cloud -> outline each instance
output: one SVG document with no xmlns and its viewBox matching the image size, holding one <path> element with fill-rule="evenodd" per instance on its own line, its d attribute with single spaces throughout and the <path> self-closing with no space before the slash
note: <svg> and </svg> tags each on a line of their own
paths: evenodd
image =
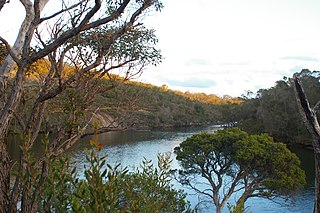
<svg viewBox="0 0 320 213">
<path fill-rule="evenodd" d="M 204 66 L 208 66 L 212 64 L 212 62 L 206 59 L 198 58 L 192 58 L 194 59 L 190 59 L 183 64 L 186 66 L 192 66 L 197 65 Z"/>
<path fill-rule="evenodd" d="M 293 68 L 289 69 L 288 73 L 292 75 L 294 73 L 299 72 L 303 69 L 305 69 L 305 67 L 301 66 L 294 66 Z"/>
<path fill-rule="evenodd" d="M 227 62 L 221 63 L 218 65 L 225 66 L 247 66 L 251 64 L 251 62 L 247 62 L 245 61 L 243 62 Z"/>
<path fill-rule="evenodd" d="M 318 58 L 307 56 L 289 56 L 281 58 L 281 60 L 296 60 L 303 61 L 314 62 L 318 62 L 319 60 Z"/>
<path fill-rule="evenodd" d="M 227 85 L 231 86 L 234 85 L 235 81 L 234 83 L 234 80 L 226 80 L 225 83 L 226 81 Z"/>
<path fill-rule="evenodd" d="M 166 80 L 167 83 L 171 86 L 187 87 L 200 88 L 209 88 L 217 85 L 218 84 L 214 81 L 210 79 L 196 79 L 198 78 L 193 79 L 189 78 L 191 79 L 181 80 Z"/>
</svg>

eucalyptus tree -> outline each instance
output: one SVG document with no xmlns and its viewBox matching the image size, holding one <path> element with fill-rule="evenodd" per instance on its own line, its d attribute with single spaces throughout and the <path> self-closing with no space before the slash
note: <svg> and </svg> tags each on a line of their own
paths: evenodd
<svg viewBox="0 0 320 213">
<path fill-rule="evenodd" d="M 0 125 L 0 212 L 15 212 L 19 202 L 22 212 L 35 212 L 37 208 L 37 197 L 41 191 L 42 187 L 49 165 L 44 159 L 40 159 L 35 166 L 41 167 L 41 172 L 37 187 L 30 189 L 29 184 L 32 180 L 28 175 L 10 178 L 11 164 L 7 149 L 7 137 L 11 122 L 15 119 L 20 125 L 20 130 L 23 140 L 21 153 L 17 168 L 20 174 L 29 174 L 33 167 L 28 161 L 28 154 L 39 134 L 48 101 L 54 99 L 67 90 L 78 87 L 82 84 L 81 88 L 90 87 L 95 88 L 96 79 L 107 77 L 111 78 L 113 73 L 122 74 L 124 81 L 140 74 L 146 65 L 152 64 L 156 66 L 161 60 L 161 54 L 155 47 L 157 40 L 153 30 L 146 28 L 142 22 L 144 17 L 154 11 L 159 11 L 162 7 L 162 3 L 158 0 L 102 0 L 60 1 L 61 8 L 46 16 L 42 11 L 50 0 L 20 0 L 26 11 L 25 17 L 14 45 L 10 46 L 5 38 L 0 37 L 0 41 L 5 45 L 8 55 L 1 65 L 0 72 L 1 98 Z M 41 81 L 39 81 L 37 93 L 34 97 L 30 110 L 25 111 L 22 118 L 17 110 L 22 103 L 28 74 L 32 71 L 32 65 L 40 60 L 45 60 L 47 68 Z M 55 138 L 51 140 L 48 149 L 48 154 L 54 156 L 61 154 L 78 140 L 84 133 L 93 117 L 88 117 L 87 122 L 76 128 L 71 134 L 67 134 L 68 129 L 60 128 Z M 114 85 L 109 87 L 104 89 L 112 89 Z M 102 88 L 96 88 L 97 92 Z"/>
<path fill-rule="evenodd" d="M 237 128 L 227 128 L 229 129 L 219 130 L 214 134 L 206 133 L 202 133 L 194 135 L 182 142 L 179 146 L 175 148 L 176 158 L 181 164 L 182 168 L 179 171 L 178 181 L 182 184 L 188 186 L 200 195 L 206 196 L 215 205 L 217 213 L 220 213 L 230 197 L 234 194 L 237 201 L 238 208 L 242 208 L 247 199 L 251 197 L 260 197 L 270 199 L 277 197 L 285 197 L 305 184 L 305 175 L 303 171 L 300 167 L 300 162 L 297 156 L 286 148 L 285 144 L 278 142 L 274 142 L 272 138 L 266 134 L 256 135 L 251 135 Z"/>
</svg>

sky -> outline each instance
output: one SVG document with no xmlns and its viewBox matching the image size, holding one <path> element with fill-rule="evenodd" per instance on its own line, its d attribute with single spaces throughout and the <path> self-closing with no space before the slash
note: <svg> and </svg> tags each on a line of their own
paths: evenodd
<svg viewBox="0 0 320 213">
<path fill-rule="evenodd" d="M 158 47 L 162 52 L 164 59 L 162 63 L 155 67 L 148 67 L 138 80 L 145 83 L 150 83 L 160 86 L 164 84 L 171 89 L 193 92 L 202 92 L 210 94 L 237 96 L 244 94 L 249 90 L 255 92 L 260 89 L 266 89 L 272 87 L 277 80 L 281 80 L 284 76 L 289 77 L 305 68 L 312 70 L 320 70 L 320 0 L 162 0 L 164 7 L 160 13 L 153 13 L 144 19 L 147 26 L 154 28 L 159 39 Z M 0 35 L 13 42 L 15 38 L 10 34 L 17 31 L 22 19 L 23 8 L 17 6 L 18 0 L 13 0 L 0 11 Z"/>
</svg>

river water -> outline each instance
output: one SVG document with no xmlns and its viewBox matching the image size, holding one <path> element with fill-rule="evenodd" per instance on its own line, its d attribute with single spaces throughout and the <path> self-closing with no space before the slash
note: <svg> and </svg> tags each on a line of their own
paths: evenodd
<svg viewBox="0 0 320 213">
<path fill-rule="evenodd" d="M 172 168 L 178 168 L 179 164 L 175 159 L 173 152 L 174 147 L 178 146 L 180 143 L 188 137 L 196 133 L 203 132 L 214 132 L 219 128 L 215 126 L 211 126 L 209 127 L 195 128 L 179 129 L 163 131 L 134 131 L 112 132 L 106 133 L 99 136 L 99 142 L 103 145 L 102 154 L 107 154 L 108 163 L 112 165 L 120 163 L 122 167 L 134 168 L 138 167 L 144 158 L 157 163 L 157 154 L 169 152 L 172 153 Z M 313 208 L 314 184 L 314 166 L 313 155 L 311 150 L 294 149 L 293 151 L 299 156 L 302 162 L 302 166 L 307 175 L 307 184 L 304 189 L 298 192 L 292 201 L 277 200 L 277 203 L 261 198 L 249 198 L 247 202 L 246 201 L 247 212 L 260 213 L 264 212 L 273 213 L 307 213 L 312 212 Z M 70 150 L 71 157 L 77 167 L 81 170 L 84 165 L 84 148 L 90 148 L 90 146 L 87 139 L 81 141 Z M 174 187 L 185 190 L 188 194 L 187 199 L 191 202 L 191 207 L 195 207 L 199 201 L 198 196 L 194 194 L 194 192 L 189 189 L 182 187 L 179 183 L 173 182 Z M 200 212 L 214 212 L 214 206 L 209 203 L 205 203 L 204 206 Z M 234 203 L 234 199 L 230 198 L 230 203 Z M 223 212 L 228 212 L 226 207 Z"/>
</svg>

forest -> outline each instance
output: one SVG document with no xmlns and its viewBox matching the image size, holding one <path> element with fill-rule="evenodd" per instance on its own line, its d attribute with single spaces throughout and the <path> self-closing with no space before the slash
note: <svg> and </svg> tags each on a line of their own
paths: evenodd
<svg viewBox="0 0 320 213">
<path fill-rule="evenodd" d="M 276 140 L 285 142 L 289 144 L 300 145 L 307 147 L 311 147 L 312 145 L 310 136 L 304 124 L 298 109 L 290 77 L 283 77 L 285 78 L 274 83 L 276 85 L 268 89 L 261 89 L 256 93 L 256 97 L 254 98 L 244 100 L 243 104 L 236 108 L 236 110 L 231 114 L 238 114 L 236 120 L 241 128 L 248 132 L 255 133 L 267 133 L 276 139 Z M 319 71 L 310 71 L 305 69 L 301 71 L 303 76 L 301 79 L 303 85 L 311 106 L 315 106 L 320 97 L 319 91 L 320 87 L 319 80 L 320 75 Z"/>
</svg>

